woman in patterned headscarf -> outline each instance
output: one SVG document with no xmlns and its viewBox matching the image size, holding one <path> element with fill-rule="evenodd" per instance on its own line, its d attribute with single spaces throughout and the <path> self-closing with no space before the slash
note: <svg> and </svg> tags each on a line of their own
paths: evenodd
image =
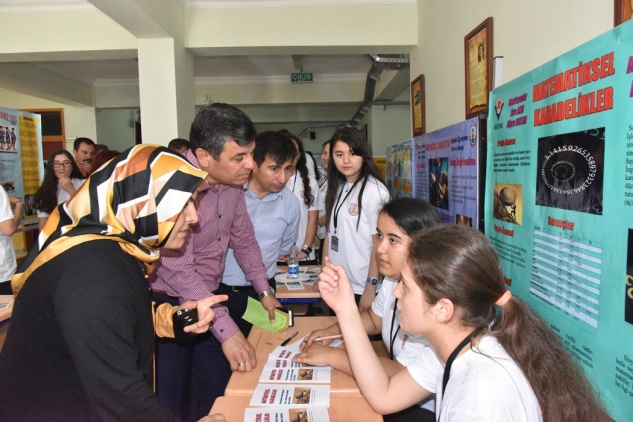
<svg viewBox="0 0 633 422">
<path fill-rule="evenodd" d="M 28 268 L 12 277 L 12 287 L 17 298 L 9 332 L 0 359 L 0 396 L 4 402 L 0 409 L 0 420 L 78 420 L 159 421 L 176 419 L 162 409 L 152 391 L 153 382 L 152 363 L 154 343 L 153 312 L 145 273 L 159 257 L 159 248 L 178 248 L 183 244 L 191 225 L 197 223 L 197 213 L 191 199 L 207 174 L 193 166 L 181 156 L 163 147 L 138 145 L 118 156 L 92 175 L 71 198 L 54 210 L 39 237 L 39 254 L 29 258 Z M 198 307 L 199 323 L 187 327 L 186 331 L 204 332 L 214 314 L 209 306 L 227 297 L 213 296 L 198 302 L 186 302 L 183 306 Z M 157 311 L 157 333 L 174 334 L 167 323 L 174 311 L 170 306 Z"/>
</svg>

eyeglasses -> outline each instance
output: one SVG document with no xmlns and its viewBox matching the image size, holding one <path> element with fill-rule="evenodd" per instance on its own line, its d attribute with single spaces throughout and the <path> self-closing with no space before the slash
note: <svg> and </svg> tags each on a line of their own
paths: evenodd
<svg viewBox="0 0 633 422">
<path fill-rule="evenodd" d="M 66 168 L 71 166 L 71 161 L 66 161 L 62 162 L 54 161 L 53 163 L 53 167 L 55 168 L 59 168 L 61 167 Z"/>
</svg>

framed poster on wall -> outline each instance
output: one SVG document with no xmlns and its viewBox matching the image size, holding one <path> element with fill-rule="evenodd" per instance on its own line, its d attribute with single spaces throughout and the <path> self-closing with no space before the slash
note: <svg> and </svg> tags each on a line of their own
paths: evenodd
<svg viewBox="0 0 633 422">
<path fill-rule="evenodd" d="M 482 113 L 487 113 L 488 107 L 488 95 L 492 85 L 493 31 L 493 18 L 489 17 L 464 37 L 465 65 L 465 110 L 466 118 L 474 117 Z"/>
<path fill-rule="evenodd" d="M 617 26 L 629 20 L 633 17 L 633 2 L 630 0 L 614 0 L 614 26 Z"/>
<path fill-rule="evenodd" d="M 412 118 L 413 136 L 418 136 L 425 133 L 425 102 L 424 79 L 424 75 L 419 75 L 411 84 L 411 98 Z"/>
</svg>

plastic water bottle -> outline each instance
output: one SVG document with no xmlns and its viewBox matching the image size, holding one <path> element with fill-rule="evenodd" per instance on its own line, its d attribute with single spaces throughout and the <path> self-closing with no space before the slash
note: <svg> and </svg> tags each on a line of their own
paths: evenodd
<svg viewBox="0 0 633 422">
<path fill-rule="evenodd" d="M 298 247 L 294 243 L 289 250 L 288 269 L 288 278 L 298 278 L 299 268 L 298 256 L 299 252 Z"/>
</svg>

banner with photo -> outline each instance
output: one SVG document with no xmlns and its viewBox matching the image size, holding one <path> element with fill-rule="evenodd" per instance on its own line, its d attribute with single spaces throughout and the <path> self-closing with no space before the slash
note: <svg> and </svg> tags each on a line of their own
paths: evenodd
<svg viewBox="0 0 633 422">
<path fill-rule="evenodd" d="M 486 178 L 485 231 L 496 247 L 501 258 L 507 283 L 514 294 L 527 302 L 548 321 L 597 387 L 615 420 L 628 420 L 633 413 L 633 225 L 630 218 L 633 212 L 633 22 L 629 22 L 494 90 L 490 95 L 489 136 Z"/>
<path fill-rule="evenodd" d="M 39 115 L 18 110 L 0 107 L 0 182 L 9 195 L 23 199 L 26 206 L 25 213 L 28 218 L 36 218 L 35 211 L 29 208 L 29 199 L 36 192 L 40 185 L 43 173 L 42 154 L 41 144 L 42 140 L 41 119 Z"/>
<path fill-rule="evenodd" d="M 445 222 L 468 225 L 475 228 L 479 228 L 479 151 L 479 121 L 476 117 L 433 132 L 421 135 L 413 139 L 414 163 L 414 196 L 425 200 L 435 206 Z"/>
</svg>

